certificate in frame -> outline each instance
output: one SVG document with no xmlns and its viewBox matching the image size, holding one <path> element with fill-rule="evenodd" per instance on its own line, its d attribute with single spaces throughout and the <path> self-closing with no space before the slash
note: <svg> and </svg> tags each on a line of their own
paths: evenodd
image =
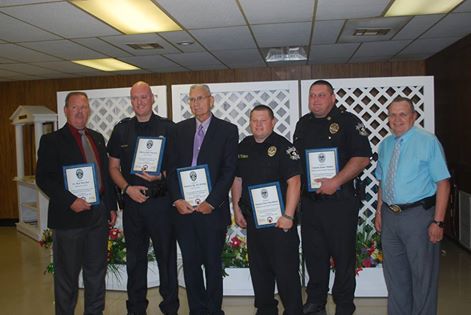
<svg viewBox="0 0 471 315">
<path fill-rule="evenodd" d="M 80 164 L 67 166 L 63 166 L 64 181 L 65 189 L 67 190 L 79 198 L 80 198 L 92 205 L 98 205 L 100 202 L 100 197 L 98 189 L 97 177 L 96 172 L 96 167 L 94 163 L 86 163 Z"/>
<path fill-rule="evenodd" d="M 161 171 L 161 166 L 164 152 L 165 148 L 166 138 L 162 136 L 158 137 L 137 137 L 136 143 L 131 169 L 131 174 L 142 174 L 144 171 L 150 175 L 160 175 Z"/>
<path fill-rule="evenodd" d="M 263 184 L 248 186 L 248 189 L 255 225 L 257 229 L 262 228 L 267 228 L 276 226 L 276 223 L 283 214 L 285 209 L 279 182 L 272 182 Z"/>
<path fill-rule="evenodd" d="M 189 167 L 181 168 L 177 168 L 177 175 L 181 194 L 184 200 L 186 200 L 191 206 L 195 207 L 204 201 L 205 201 L 211 190 L 211 182 L 208 164 Z"/>
<path fill-rule="evenodd" d="M 311 192 L 317 191 L 321 184 L 315 181 L 320 178 L 331 178 L 335 176 L 339 170 L 338 157 L 338 152 L 336 146 L 331 148 L 327 148 L 309 149 L 305 150 L 306 164 L 306 168 L 307 190 Z"/>
</svg>

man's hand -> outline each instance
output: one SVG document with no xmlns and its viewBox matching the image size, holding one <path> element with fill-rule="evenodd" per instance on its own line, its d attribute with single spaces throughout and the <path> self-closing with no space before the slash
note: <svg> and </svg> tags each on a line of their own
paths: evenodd
<svg viewBox="0 0 471 315">
<path fill-rule="evenodd" d="M 196 207 L 195 211 L 199 212 L 203 214 L 208 214 L 212 213 L 213 209 L 214 209 L 208 202 L 204 201 Z"/>
<path fill-rule="evenodd" d="M 376 211 L 375 219 L 374 224 L 376 230 L 379 234 L 381 232 L 382 224 L 381 217 L 381 213 L 378 211 Z"/>
<path fill-rule="evenodd" d="M 441 241 L 443 238 L 444 229 L 439 227 L 437 224 L 433 223 L 431 223 L 428 229 L 429 239 L 431 242 L 435 244 Z"/>
<path fill-rule="evenodd" d="M 282 216 L 277 220 L 276 227 L 282 229 L 286 232 L 290 229 L 291 229 L 293 225 L 293 221 L 289 219 Z"/>
<path fill-rule="evenodd" d="M 89 210 L 91 209 L 91 205 L 84 200 L 80 198 L 77 198 L 71 205 L 70 207 L 74 212 L 79 213 L 83 211 Z"/>
<path fill-rule="evenodd" d="M 247 227 L 247 223 L 246 220 L 243 215 L 240 209 L 234 209 L 234 216 L 235 222 L 238 226 L 242 228 L 246 228 Z"/>
<path fill-rule="evenodd" d="M 134 201 L 138 203 L 142 203 L 146 201 L 149 197 L 145 196 L 142 192 L 142 191 L 146 191 L 148 188 L 144 186 L 129 186 L 126 191 L 126 194 Z"/>
<path fill-rule="evenodd" d="M 188 202 L 182 199 L 176 200 L 174 204 L 178 212 L 183 215 L 187 215 L 193 213 L 195 210 Z"/>
<path fill-rule="evenodd" d="M 142 174 L 136 173 L 135 175 L 149 182 L 157 181 L 162 179 L 162 174 L 156 175 L 151 175 L 144 171 Z"/>
<path fill-rule="evenodd" d="M 334 178 L 328 179 L 330 178 L 321 178 L 316 180 L 316 181 L 321 183 L 321 185 L 319 189 L 317 189 L 316 193 L 319 194 L 332 195 L 336 192 L 340 185 L 338 185 L 336 179 Z"/>
<path fill-rule="evenodd" d="M 110 227 L 114 227 L 115 224 L 117 219 L 117 212 L 115 210 L 111 210 L 113 211 L 110 211 L 110 220 L 108 220 L 108 224 Z"/>
</svg>

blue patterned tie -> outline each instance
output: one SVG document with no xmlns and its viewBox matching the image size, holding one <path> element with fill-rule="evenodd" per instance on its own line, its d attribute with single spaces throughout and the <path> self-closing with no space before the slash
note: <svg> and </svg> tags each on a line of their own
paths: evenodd
<svg viewBox="0 0 471 315">
<path fill-rule="evenodd" d="M 390 162 L 388 171 L 385 184 L 385 189 L 383 199 L 387 204 L 393 204 L 395 196 L 394 185 L 398 162 L 400 154 L 400 148 L 402 139 L 396 139 L 392 155 Z"/>
</svg>

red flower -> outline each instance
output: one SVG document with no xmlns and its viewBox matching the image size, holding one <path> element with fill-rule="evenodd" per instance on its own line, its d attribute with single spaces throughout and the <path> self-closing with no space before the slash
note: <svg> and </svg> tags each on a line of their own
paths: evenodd
<svg viewBox="0 0 471 315">
<path fill-rule="evenodd" d="M 241 242 L 241 240 L 236 236 L 234 236 L 231 240 L 230 245 L 231 243 L 231 247 L 235 247 L 236 248 L 240 246 Z"/>
<path fill-rule="evenodd" d="M 362 262 L 362 266 L 367 268 L 370 267 L 371 267 L 371 260 L 369 258 L 365 258 Z"/>
<path fill-rule="evenodd" d="M 109 239 L 114 240 L 118 239 L 118 238 L 120 234 L 120 230 L 116 228 L 112 228 L 114 229 L 110 229 L 109 234 Z"/>
</svg>

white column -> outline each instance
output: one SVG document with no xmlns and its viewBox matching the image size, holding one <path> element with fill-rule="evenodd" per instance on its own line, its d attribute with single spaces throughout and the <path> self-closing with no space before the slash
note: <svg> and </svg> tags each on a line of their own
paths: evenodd
<svg viewBox="0 0 471 315">
<path fill-rule="evenodd" d="M 19 124 L 16 124 L 15 127 L 16 149 L 17 172 L 17 177 L 20 178 L 24 177 L 24 153 L 23 132 L 23 125 Z"/>
<path fill-rule="evenodd" d="M 35 122 L 34 125 L 35 146 L 36 150 L 35 159 L 36 162 L 37 160 L 37 154 L 39 147 L 40 139 L 43 133 L 43 123 L 41 122 Z"/>
</svg>

